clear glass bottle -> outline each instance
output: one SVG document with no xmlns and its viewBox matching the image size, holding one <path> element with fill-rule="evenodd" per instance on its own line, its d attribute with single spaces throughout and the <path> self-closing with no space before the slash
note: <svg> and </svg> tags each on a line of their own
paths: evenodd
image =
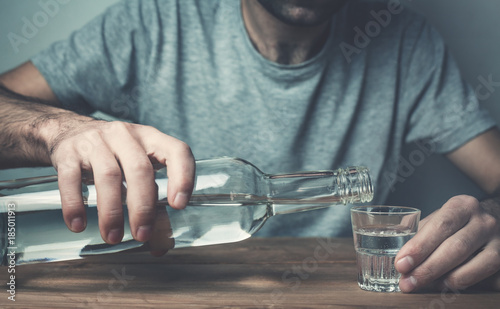
<svg viewBox="0 0 500 309">
<path fill-rule="evenodd" d="M 158 186 L 158 206 L 169 216 L 164 216 L 163 224 L 170 225 L 168 229 L 174 248 L 208 245 L 240 241 L 250 237 L 254 233 L 272 216 L 327 207 L 338 204 L 348 204 L 372 201 L 373 191 L 368 169 L 363 167 L 353 167 L 331 171 L 320 171 L 273 175 L 266 174 L 247 161 L 235 157 L 196 161 L 196 182 L 195 189 L 187 207 L 181 211 L 168 207 L 166 194 L 168 181 L 165 167 L 156 171 L 156 182 Z M 90 255 L 110 253 L 141 247 L 147 250 L 147 245 L 133 240 L 128 224 L 128 218 L 125 218 L 125 233 L 122 243 L 115 245 L 108 245 L 102 239 L 98 229 L 96 201 L 96 190 L 91 180 L 84 180 L 83 191 L 87 214 L 87 226 L 84 232 L 74 233 L 68 230 L 62 218 L 60 197 L 57 185 L 57 176 L 46 176 L 17 180 L 0 182 L 0 246 L 2 265 L 34 263 L 75 259 Z M 124 197 L 124 212 L 126 217 L 126 202 Z"/>
</svg>

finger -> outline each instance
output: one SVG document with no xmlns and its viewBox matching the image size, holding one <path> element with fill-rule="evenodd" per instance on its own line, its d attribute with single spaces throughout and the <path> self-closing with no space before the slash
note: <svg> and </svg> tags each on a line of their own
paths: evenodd
<svg viewBox="0 0 500 309">
<path fill-rule="evenodd" d="M 447 274 L 443 282 L 443 285 L 459 290 L 467 288 L 491 276 L 499 271 L 500 267 L 500 253 L 498 248 L 500 248 L 500 239 L 495 239 L 486 245 L 485 248 L 474 257 L 464 264 Z"/>
<path fill-rule="evenodd" d="M 173 150 L 167 160 L 167 173 L 169 181 L 167 189 L 167 196 L 169 204 L 174 208 L 179 209 L 186 207 L 193 191 L 195 172 L 195 161 L 190 149 L 184 144 Z"/>
<path fill-rule="evenodd" d="M 82 196 L 81 169 L 79 163 L 75 161 L 74 163 L 70 163 L 57 166 L 58 178 L 58 185 L 60 193 L 62 206 L 62 211 L 64 220 L 69 229 L 74 232 L 82 232 L 86 227 L 86 214 Z"/>
<path fill-rule="evenodd" d="M 480 248 L 484 245 L 489 236 L 490 231 L 481 224 L 483 222 L 478 217 L 474 217 L 470 222 L 466 224 L 463 228 L 447 239 L 421 264 L 414 269 L 410 274 L 407 274 L 400 279 L 400 287 L 403 292 L 409 292 L 427 285 L 438 279 L 453 269 L 461 264 L 476 252 Z"/>
<path fill-rule="evenodd" d="M 156 214 L 157 189 L 154 177 L 154 172 L 153 167 L 145 151 L 142 147 L 132 136 L 124 124 L 120 132 L 120 139 L 113 138 L 108 141 L 120 163 L 123 170 L 127 186 L 127 205 L 128 209 L 130 226 L 133 237 L 138 241 L 144 242 L 151 238 Z M 115 126 L 122 126 L 122 124 L 115 124 Z"/>
<path fill-rule="evenodd" d="M 139 140 L 144 141 L 144 146 L 149 156 L 153 159 L 167 166 L 167 175 L 169 180 L 167 190 L 168 204 L 174 208 L 181 209 L 186 206 L 191 196 L 194 187 L 195 167 L 195 163 L 193 155 L 188 145 L 174 138 L 157 131 L 153 133 L 148 130 L 141 133 L 145 137 Z"/>
<path fill-rule="evenodd" d="M 415 267 L 420 264 L 445 240 L 463 227 L 469 219 L 470 213 L 466 207 L 461 207 L 463 202 L 459 197 L 451 199 L 437 212 L 426 222 L 424 222 L 424 226 L 420 228 L 416 235 L 411 239 L 401 248 L 396 257 L 395 262 L 396 269 L 403 274 L 409 273 Z"/>
<path fill-rule="evenodd" d="M 149 245 L 151 254 L 155 256 L 161 256 L 165 254 L 168 250 L 174 247 L 174 240 L 172 237 L 172 230 L 168 214 L 166 208 L 163 206 L 159 206 L 157 212 L 157 218 L 155 222 L 153 235 L 149 241 Z"/>
<path fill-rule="evenodd" d="M 500 271 L 498 271 L 498 272 L 481 281 L 470 288 L 471 289 L 484 291 L 487 290 L 493 291 L 500 292 Z"/>
<path fill-rule="evenodd" d="M 433 212 L 421 220 L 420 220 L 418 228 L 418 230 L 421 230 L 427 223 L 428 222 L 429 222 L 436 213 L 438 211 L 435 211 Z"/>
<path fill-rule="evenodd" d="M 90 162 L 93 172 L 95 185 L 97 196 L 97 204 L 100 234 L 102 238 L 109 244 L 115 244 L 120 242 L 123 237 L 124 229 L 123 210 L 121 189 L 122 183 L 122 173 L 117 161 L 112 153 L 103 142 L 98 142 L 100 145 L 96 147 L 96 151 L 91 155 Z"/>
</svg>

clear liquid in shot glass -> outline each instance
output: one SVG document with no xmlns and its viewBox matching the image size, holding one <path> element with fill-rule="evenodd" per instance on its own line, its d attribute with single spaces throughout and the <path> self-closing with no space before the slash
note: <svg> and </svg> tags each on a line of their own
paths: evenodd
<svg viewBox="0 0 500 309">
<path fill-rule="evenodd" d="M 380 226 L 368 226 L 358 230 L 354 233 L 357 257 L 358 275 L 358 284 L 363 290 L 382 292 L 400 292 L 399 285 L 400 273 L 396 271 L 394 263 L 397 254 L 402 246 L 416 234 L 410 230 L 395 226 L 394 227 Z"/>
</svg>

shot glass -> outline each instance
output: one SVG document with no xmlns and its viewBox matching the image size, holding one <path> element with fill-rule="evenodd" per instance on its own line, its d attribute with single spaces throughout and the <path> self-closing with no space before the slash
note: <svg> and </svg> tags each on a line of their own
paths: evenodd
<svg viewBox="0 0 500 309">
<path fill-rule="evenodd" d="M 420 210 L 408 207 L 386 206 L 360 206 L 351 208 L 351 216 L 355 250 L 357 255 L 358 283 L 361 289 L 369 291 L 384 292 L 399 292 L 399 281 L 401 274 L 396 271 L 394 263 L 397 254 L 402 246 L 416 234 L 420 217 Z"/>
</svg>

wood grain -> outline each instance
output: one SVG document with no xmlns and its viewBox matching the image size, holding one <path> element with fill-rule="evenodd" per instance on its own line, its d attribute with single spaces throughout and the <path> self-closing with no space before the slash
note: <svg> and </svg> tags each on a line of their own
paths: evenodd
<svg viewBox="0 0 500 309">
<path fill-rule="evenodd" d="M 163 257 L 156 258 L 144 253 L 115 254 L 72 261 L 20 266 L 16 268 L 16 303 L 7 300 L 8 294 L 4 289 L 0 294 L 0 307 L 35 308 L 226 308 L 232 307 L 241 308 L 498 308 L 500 293 L 490 292 L 430 292 L 414 294 L 365 292 L 359 289 L 356 282 L 356 272 L 355 255 L 351 239 L 277 238 L 265 239 L 253 238 L 240 243 L 173 250 Z M 7 268 L 0 268 L 2 282 L 6 282 Z"/>
</svg>

